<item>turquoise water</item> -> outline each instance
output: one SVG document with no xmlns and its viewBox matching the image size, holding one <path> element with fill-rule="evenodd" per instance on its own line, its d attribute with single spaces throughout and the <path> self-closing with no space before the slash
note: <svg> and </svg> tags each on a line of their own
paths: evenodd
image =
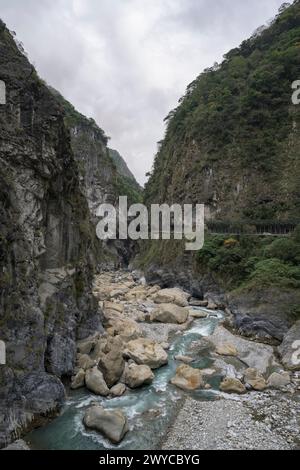
<svg viewBox="0 0 300 470">
<path fill-rule="evenodd" d="M 174 374 L 178 363 L 172 358 L 178 354 L 187 355 L 191 343 L 201 337 L 210 335 L 213 331 L 222 315 L 213 311 L 213 316 L 203 319 L 198 319 L 194 321 L 190 329 L 176 336 L 172 342 L 169 352 L 169 364 L 155 371 L 155 378 L 152 384 L 138 389 L 129 391 L 121 397 L 111 399 L 97 396 L 84 389 L 69 392 L 69 395 L 61 415 L 45 426 L 35 430 L 25 437 L 33 449 L 86 449 L 91 450 L 116 449 L 134 449 L 139 450 L 156 449 L 177 412 L 179 403 L 186 394 L 169 383 Z M 87 431 L 82 423 L 84 412 L 91 402 L 98 402 L 107 409 L 120 408 L 127 416 L 130 430 L 119 445 L 114 445 L 97 433 L 92 431 Z M 215 389 L 218 385 L 218 379 L 214 379 L 209 383 L 213 386 L 211 390 L 201 390 L 190 393 L 194 398 L 200 400 L 213 400 L 216 395 Z M 199 368 L 209 367 L 211 361 L 206 357 L 200 357 L 192 366 Z"/>
</svg>

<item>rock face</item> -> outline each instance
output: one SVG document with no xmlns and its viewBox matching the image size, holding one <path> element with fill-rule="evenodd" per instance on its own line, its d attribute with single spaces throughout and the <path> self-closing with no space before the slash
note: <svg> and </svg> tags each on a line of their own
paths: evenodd
<svg viewBox="0 0 300 470">
<path fill-rule="evenodd" d="M 261 284 L 254 269 L 255 288 L 244 289 L 239 281 L 230 281 L 234 274 L 234 264 L 239 270 L 242 263 L 236 258 L 245 256 L 241 250 L 239 256 L 233 247 L 231 261 L 229 253 L 220 255 L 213 243 L 217 243 L 216 231 L 225 242 L 231 224 L 236 223 L 250 234 L 271 221 L 285 225 L 288 220 L 294 220 L 298 225 L 300 200 L 298 189 L 300 177 L 300 161 L 297 157 L 300 147 L 300 107 L 292 105 L 291 100 L 287 98 L 286 84 L 294 67 L 300 68 L 299 54 L 295 64 L 296 47 L 295 43 L 300 13 L 300 5 L 297 0 L 286 10 L 281 12 L 269 27 L 245 41 L 238 47 L 228 52 L 221 63 L 201 73 L 188 87 L 178 106 L 166 116 L 167 130 L 154 161 L 153 170 L 145 186 L 144 197 L 146 204 L 181 204 L 202 202 L 205 206 L 205 219 L 208 229 L 206 238 L 208 262 L 199 262 L 198 254 L 188 254 L 180 240 L 166 241 L 154 251 L 151 244 L 145 243 L 142 259 L 151 260 L 151 264 L 146 266 L 146 279 L 168 288 L 177 285 L 189 290 L 191 294 L 201 300 L 208 291 L 218 294 L 225 287 L 230 294 L 227 299 L 234 316 L 234 326 L 245 336 L 257 336 L 263 339 L 273 338 L 280 341 L 294 321 L 296 307 L 300 302 L 300 291 L 296 283 L 271 282 L 276 279 L 270 271 L 270 279 Z M 265 84 L 270 83 L 267 71 L 279 68 L 284 71 L 274 85 L 269 87 L 270 94 L 262 112 L 257 115 L 260 100 L 258 96 Z M 270 121 L 274 106 L 281 117 L 279 121 Z M 245 70 L 250 70 L 253 77 L 260 75 L 260 84 L 255 78 L 250 82 Z M 216 88 L 228 90 L 226 98 L 220 93 L 215 93 Z M 281 50 L 280 58 L 273 56 L 273 50 Z M 277 259 L 284 260 L 282 249 Z M 231 274 L 227 265 L 232 263 L 233 267 Z M 261 243 L 262 251 L 267 246 Z M 259 128 L 256 118 L 261 122 Z M 289 261 L 284 268 L 288 269 Z"/>
<path fill-rule="evenodd" d="M 95 430 L 99 432 L 109 439 L 112 443 L 116 444 L 121 441 L 128 430 L 127 419 L 121 410 L 107 410 L 99 406 L 91 406 L 86 412 L 84 416 L 83 421 L 86 427 L 90 429 Z"/>
<path fill-rule="evenodd" d="M 96 367 L 93 368 L 88 370 L 85 375 L 85 379 L 86 387 L 92 392 L 98 395 L 105 396 L 109 395 L 109 388 L 108 388 L 103 376 L 102 372 Z"/>
<path fill-rule="evenodd" d="M 193 368 L 185 364 L 181 364 L 176 370 L 176 375 L 171 379 L 171 383 L 179 388 L 183 390 L 195 390 L 200 388 L 204 388 L 204 383 L 202 375 L 201 370 Z"/>
<path fill-rule="evenodd" d="M 150 367 L 146 365 L 139 365 L 132 363 L 133 364 L 129 364 L 126 368 L 125 377 L 125 383 L 131 388 L 136 388 L 151 383 L 154 377 L 154 375 Z"/>
<path fill-rule="evenodd" d="M 167 354 L 163 348 L 159 344 L 154 341 L 147 339 L 141 338 L 139 339 L 130 341 L 127 345 L 126 349 L 124 354 L 138 364 L 143 364 L 148 366 L 152 369 L 158 368 L 168 362 L 168 358 Z"/>
<path fill-rule="evenodd" d="M 16 44 L 4 24 L 0 20 L 0 79 L 6 83 L 6 105 L 0 105 L 0 270 L 1 298 L 0 309 L 1 339 L 6 345 L 7 364 L 0 367 L 0 413 L 3 418 L 0 424 L 0 447 L 10 440 L 14 428 L 35 414 L 54 411 L 60 406 L 64 396 L 64 390 L 59 377 L 72 375 L 76 357 L 76 340 L 88 336 L 101 328 L 99 308 L 91 293 L 93 270 L 93 259 L 97 260 L 94 231 L 90 222 L 87 202 L 80 188 L 78 166 L 72 151 L 69 133 L 65 125 L 63 111 Z"/>
<path fill-rule="evenodd" d="M 300 370 L 300 319 L 294 325 L 285 335 L 281 344 L 278 349 L 283 364 L 287 369 L 292 370 Z"/>
<path fill-rule="evenodd" d="M 168 304 L 163 303 L 151 313 L 151 320 L 155 322 L 155 321 L 163 323 L 170 323 L 181 324 L 186 322 L 188 318 L 189 311 L 186 309 L 173 304 Z"/>
</svg>

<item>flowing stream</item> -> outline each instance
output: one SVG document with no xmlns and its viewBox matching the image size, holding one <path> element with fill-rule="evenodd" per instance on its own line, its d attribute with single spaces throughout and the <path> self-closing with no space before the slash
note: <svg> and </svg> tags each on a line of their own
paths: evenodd
<svg viewBox="0 0 300 470">
<path fill-rule="evenodd" d="M 106 398 L 97 396 L 84 389 L 68 392 L 68 398 L 60 416 L 56 418 L 45 426 L 37 429 L 28 434 L 26 439 L 33 449 L 115 449 L 134 449 L 138 450 L 157 449 L 164 437 L 168 427 L 172 422 L 177 413 L 181 401 L 188 394 L 168 383 L 174 375 L 178 364 L 173 357 L 177 355 L 188 355 L 191 344 L 200 338 L 212 334 L 222 315 L 222 312 L 205 310 L 209 313 L 207 318 L 195 320 L 189 329 L 173 337 L 169 351 L 169 363 L 155 371 L 155 377 L 152 384 L 135 390 L 128 390 L 125 395 L 115 398 Z M 106 439 L 96 432 L 86 430 L 82 422 L 83 414 L 90 403 L 96 401 L 107 409 L 121 408 L 127 416 L 130 430 L 119 445 L 113 445 Z M 194 399 L 203 400 L 214 400 L 220 379 L 216 376 L 207 382 L 211 385 L 211 390 L 200 390 L 190 393 Z M 210 359 L 202 355 L 199 360 L 190 364 L 196 368 L 205 368 L 211 365 Z"/>
</svg>

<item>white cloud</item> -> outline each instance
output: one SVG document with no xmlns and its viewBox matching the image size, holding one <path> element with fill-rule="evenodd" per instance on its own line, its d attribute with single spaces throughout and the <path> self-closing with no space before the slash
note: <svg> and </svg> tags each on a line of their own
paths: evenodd
<svg viewBox="0 0 300 470">
<path fill-rule="evenodd" d="M 144 175 L 150 169 L 156 149 L 156 142 L 162 138 L 164 131 L 163 119 L 176 104 L 186 87 L 203 69 L 222 59 L 222 55 L 248 37 L 259 26 L 275 15 L 282 0 L 252 0 L 248 2 L 237 0 L 150 0 L 26 0 L 1 0 L 1 16 L 10 29 L 15 30 L 41 75 L 50 84 L 55 87 L 83 113 L 94 118 L 111 138 L 111 146 L 119 150 L 140 182 L 144 182 Z"/>
</svg>

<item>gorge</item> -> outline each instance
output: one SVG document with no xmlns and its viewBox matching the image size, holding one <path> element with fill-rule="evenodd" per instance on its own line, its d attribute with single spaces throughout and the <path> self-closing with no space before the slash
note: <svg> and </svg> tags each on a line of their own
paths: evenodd
<svg viewBox="0 0 300 470">
<path fill-rule="evenodd" d="M 291 449 L 299 447 L 300 411 L 300 370 L 295 342 L 300 339 L 300 176 L 299 141 L 300 107 L 292 103 L 292 83 L 300 74 L 300 4 L 298 0 L 282 10 L 269 26 L 227 54 L 222 63 L 202 73 L 190 86 L 176 109 L 166 119 L 166 133 L 143 191 L 118 152 L 109 148 L 107 136 L 94 120 L 81 115 L 60 93 L 42 81 L 6 25 L 0 20 L 0 80 L 6 84 L 6 102 L 0 106 L 0 338 L 6 349 L 6 363 L 0 365 L 0 449 L 22 437 L 31 449 L 183 449 L 238 448 Z M 185 251 L 184 240 L 99 240 L 96 235 L 97 209 L 101 202 L 115 206 L 120 196 L 127 196 L 129 204 L 144 202 L 149 209 L 152 204 L 205 204 L 205 247 L 194 252 Z M 291 228 L 282 234 L 261 232 L 255 227 L 282 224 Z M 216 233 L 208 226 L 242 226 L 241 230 Z"/>
</svg>

